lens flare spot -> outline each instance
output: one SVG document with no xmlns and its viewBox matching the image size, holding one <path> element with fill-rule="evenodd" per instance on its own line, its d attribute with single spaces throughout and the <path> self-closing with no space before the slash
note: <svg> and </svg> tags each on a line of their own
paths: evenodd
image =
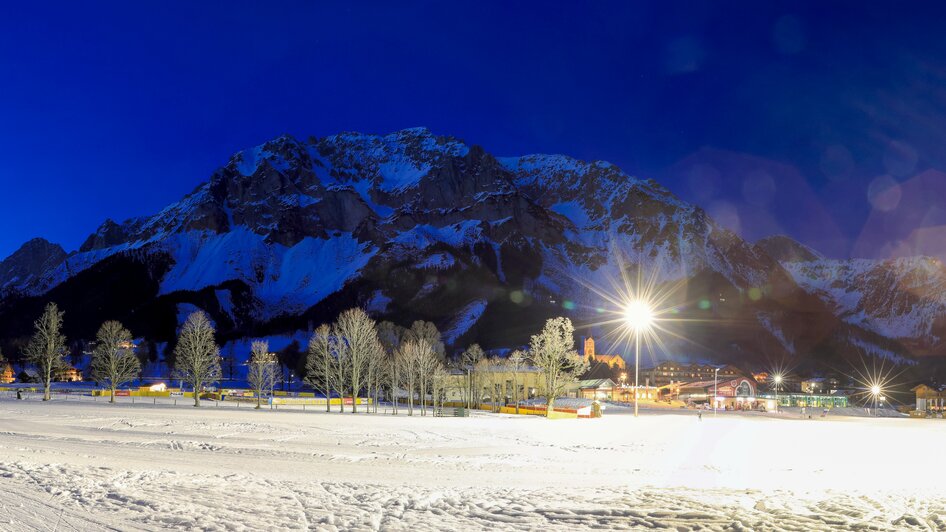
<svg viewBox="0 0 946 532">
<path fill-rule="evenodd" d="M 902 193 L 901 188 L 898 182 L 887 174 L 874 179 L 868 186 L 868 198 L 871 204 L 875 209 L 886 212 L 896 209 L 901 199 Z"/>
<path fill-rule="evenodd" d="M 563 302 L 563 308 L 567 310 L 574 310 L 576 306 L 574 302 L 569 300 L 567 300 Z"/>
<path fill-rule="evenodd" d="M 757 287 L 751 287 L 748 292 L 748 297 L 753 301 L 758 301 L 762 296 L 762 291 Z"/>
<path fill-rule="evenodd" d="M 698 305 L 699 309 L 703 310 L 707 310 L 710 309 L 711 305 L 710 301 L 706 299 L 703 299 L 699 301 Z"/>
</svg>

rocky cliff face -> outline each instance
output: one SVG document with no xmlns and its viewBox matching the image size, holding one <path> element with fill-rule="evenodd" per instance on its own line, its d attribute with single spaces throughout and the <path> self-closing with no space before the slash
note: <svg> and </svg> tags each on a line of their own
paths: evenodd
<svg viewBox="0 0 946 532">
<path fill-rule="evenodd" d="M 716 224 L 701 208 L 683 202 L 654 181 L 637 179 L 602 161 L 586 162 L 555 154 L 500 158 L 453 138 L 436 136 L 422 128 L 380 136 L 348 133 L 303 141 L 284 136 L 237 154 L 195 191 L 156 215 L 116 223 L 108 220 L 72 255 L 29 265 L 30 275 L 15 277 L 19 295 L 0 304 L 0 317 L 26 313 L 44 299 L 58 299 L 93 324 L 108 307 L 110 319 L 124 319 L 133 329 L 160 339 L 172 337 L 180 313 L 198 306 L 211 313 L 224 335 L 236 336 L 303 329 L 350 305 L 363 305 L 377 316 L 404 323 L 419 318 L 435 321 L 453 346 L 478 341 L 490 346 L 523 344 L 547 316 L 565 313 L 596 334 L 606 334 L 607 292 L 639 273 L 661 286 L 676 288 L 667 303 L 680 324 L 668 339 L 676 354 L 719 360 L 832 357 L 855 350 L 851 337 L 868 344 L 877 340 L 857 323 L 839 321 L 823 298 L 802 289 L 763 244 L 754 246 Z M 135 291 L 109 282 L 122 277 Z"/>
<path fill-rule="evenodd" d="M 809 247 L 804 245 L 785 235 L 775 235 L 758 240 L 755 245 L 761 250 L 774 259 L 780 262 L 805 262 L 819 260 L 825 258 L 821 254 Z"/>
<path fill-rule="evenodd" d="M 939 354 L 943 345 L 943 335 L 946 330 L 946 269 L 938 259 L 926 257 L 915 257 L 885 260 L 859 259 L 843 261 L 823 259 L 783 263 L 785 267 L 805 290 L 823 300 L 844 321 L 874 332 L 884 337 L 898 340 L 916 354 Z"/>
<path fill-rule="evenodd" d="M 32 287 L 43 273 L 56 269 L 68 256 L 61 246 L 49 242 L 41 238 L 36 238 L 25 243 L 13 254 L 0 262 L 0 295 Z"/>
</svg>

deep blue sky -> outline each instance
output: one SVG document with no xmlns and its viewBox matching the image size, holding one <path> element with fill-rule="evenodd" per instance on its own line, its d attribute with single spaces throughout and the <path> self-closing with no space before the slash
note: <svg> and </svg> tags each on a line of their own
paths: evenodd
<svg viewBox="0 0 946 532">
<path fill-rule="evenodd" d="M 716 2 L 536 2 L 426 2 L 338 3 L 228 2 L 96 2 L 5 6 L 0 14 L 0 178 L 4 199 L 0 213 L 0 256 L 6 256 L 27 239 L 41 235 L 72 250 L 107 217 L 119 219 L 156 212 L 200 184 L 234 152 L 286 132 L 302 138 L 352 130 L 380 133 L 421 125 L 478 144 L 499 155 L 550 152 L 612 161 L 632 174 L 655 178 L 683 198 L 696 202 L 749 239 L 784 231 L 834 256 L 849 255 L 872 211 L 871 197 L 927 168 L 946 169 L 946 19 L 934 3 L 864 7 L 858 3 Z"/>
</svg>

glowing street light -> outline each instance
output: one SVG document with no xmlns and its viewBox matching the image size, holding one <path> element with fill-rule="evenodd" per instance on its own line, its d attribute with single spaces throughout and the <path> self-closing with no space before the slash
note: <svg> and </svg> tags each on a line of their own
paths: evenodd
<svg viewBox="0 0 946 532">
<path fill-rule="evenodd" d="M 778 395 L 779 388 L 783 380 L 783 376 L 780 374 L 776 374 L 773 378 L 775 385 L 775 393 L 776 409 L 776 413 L 778 413 L 780 407 Z"/>
<path fill-rule="evenodd" d="M 874 408 L 874 416 L 876 416 L 881 395 L 882 390 L 880 384 L 873 384 L 870 388 L 870 392 L 873 396 Z"/>
<path fill-rule="evenodd" d="M 718 407 L 718 392 L 717 388 L 718 380 L 718 373 L 720 368 L 714 368 L 714 395 L 713 399 L 714 407 L 714 417 L 716 416 Z"/>
<path fill-rule="evenodd" d="M 624 312 L 624 320 L 628 327 L 634 332 L 635 344 L 635 374 L 634 397 L 634 416 L 638 418 L 639 412 L 638 402 L 639 394 L 639 370 L 640 348 L 640 335 L 650 329 L 653 324 L 654 318 L 654 313 L 651 307 L 644 300 L 636 300 L 627 305 Z"/>
</svg>

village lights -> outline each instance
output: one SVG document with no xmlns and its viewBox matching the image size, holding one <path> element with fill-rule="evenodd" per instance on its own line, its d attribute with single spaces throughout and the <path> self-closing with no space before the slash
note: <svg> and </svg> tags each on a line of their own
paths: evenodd
<svg viewBox="0 0 946 532">
<path fill-rule="evenodd" d="M 634 416 L 639 417 L 639 372 L 640 350 L 640 339 L 641 333 L 649 330 L 653 323 L 654 319 L 654 313 L 650 305 L 642 300 L 635 300 L 627 305 L 624 312 L 624 317 L 625 323 L 634 331 L 635 347 L 635 368 L 634 399 Z"/>
</svg>

